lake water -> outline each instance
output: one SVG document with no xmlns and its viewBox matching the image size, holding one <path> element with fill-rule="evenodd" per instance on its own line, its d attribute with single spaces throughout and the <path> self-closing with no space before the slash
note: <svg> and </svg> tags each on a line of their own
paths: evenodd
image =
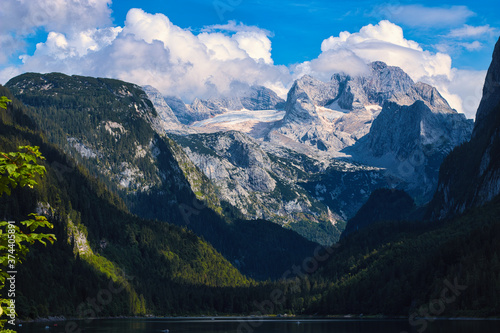
<svg viewBox="0 0 500 333">
<path fill-rule="evenodd" d="M 18 333 L 39 332 L 75 332 L 105 332 L 128 333 L 164 332 L 175 333 L 304 333 L 398 333 L 404 332 L 433 333 L 477 333 L 500 332 L 500 321 L 478 321 L 456 320 L 421 321 L 417 326 L 411 326 L 407 320 L 376 320 L 372 319 L 352 320 L 291 319 L 263 320 L 232 319 L 208 318 L 199 320 L 187 319 L 128 319 L 94 320 L 87 323 L 83 321 L 50 323 L 39 323 L 25 324 L 21 327 L 17 327 Z"/>
</svg>

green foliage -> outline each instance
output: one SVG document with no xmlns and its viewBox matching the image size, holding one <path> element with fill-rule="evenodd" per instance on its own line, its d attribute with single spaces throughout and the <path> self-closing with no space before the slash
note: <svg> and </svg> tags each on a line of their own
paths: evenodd
<svg viewBox="0 0 500 333">
<path fill-rule="evenodd" d="M 496 241 L 500 235 L 500 198 L 496 198 L 493 202 L 483 207 L 470 211 L 466 214 L 445 222 L 389 222 L 375 223 L 347 236 L 329 259 L 327 263 L 313 280 L 317 281 L 317 287 L 310 292 L 317 299 L 306 312 L 324 314 L 359 313 L 370 314 L 407 315 L 424 310 L 431 301 L 440 299 L 441 293 L 445 287 L 444 281 L 458 281 L 458 284 L 467 286 L 467 290 L 452 303 L 446 304 L 446 308 L 437 315 L 456 316 L 476 316 L 483 317 L 499 315 L 498 308 L 500 273 L 498 258 L 500 251 L 500 244 Z"/>
<path fill-rule="evenodd" d="M 1 96 L 0 99 L 0 108 L 7 109 L 7 104 L 11 102 L 13 102 L 5 96 Z"/>
<path fill-rule="evenodd" d="M 10 195 L 13 188 L 14 190 L 17 186 L 22 187 L 29 186 L 27 187 L 31 188 L 38 183 L 35 179 L 36 175 L 42 175 L 45 171 L 45 167 L 37 164 L 37 159 L 43 160 L 44 158 L 39 151 L 39 147 L 22 146 L 18 148 L 19 152 L 4 153 L 0 152 L 0 196 L 4 194 Z"/>
<path fill-rule="evenodd" d="M 33 244 L 36 242 L 46 245 L 48 241 L 53 243 L 55 239 L 55 234 L 34 233 L 39 228 L 53 228 L 52 224 L 43 216 L 31 213 L 30 215 L 31 219 L 20 222 L 22 229 L 13 222 L 0 221 L 0 265 L 3 269 L 0 273 L 0 290 L 5 287 L 5 283 L 9 275 L 7 271 L 12 270 L 24 261 L 29 251 L 27 244 Z M 38 164 L 36 160 L 43 160 L 44 158 L 39 151 L 39 147 L 23 146 L 19 146 L 18 152 L 6 153 L 0 152 L 0 197 L 4 194 L 11 195 L 11 191 L 18 187 L 27 187 L 32 188 L 37 185 L 36 176 L 44 174 L 46 168 Z M 11 303 L 6 299 L 0 299 L 0 317 Z M 6 320 L 0 321 L 0 328 L 2 328 Z"/>
<path fill-rule="evenodd" d="M 342 235 L 344 237 L 354 231 L 365 227 L 376 222 L 385 221 L 395 221 L 408 219 L 417 220 L 418 218 L 413 214 L 415 211 L 415 204 L 412 198 L 403 190 L 391 189 L 385 189 L 384 188 L 373 191 L 368 200 L 360 209 L 354 217 L 350 219 Z"/>
<path fill-rule="evenodd" d="M 255 302 L 262 304 L 277 290 L 282 293 L 284 301 L 274 307 L 270 313 L 321 314 L 327 315 L 352 313 L 406 315 L 419 311 L 420 307 L 441 296 L 444 280 L 452 281 L 456 278 L 468 288 L 456 301 L 447 306 L 443 315 L 498 316 L 500 293 L 500 199 L 452 220 L 436 223 L 394 221 L 373 223 L 349 235 L 309 274 L 305 273 L 303 264 L 311 263 L 316 244 L 306 242 L 295 233 L 270 222 L 238 220 L 238 212 L 230 205 L 221 201 L 222 213 L 233 220 L 231 224 L 197 201 L 195 194 L 183 189 L 188 188 L 181 172 L 165 167 L 165 180 L 177 178 L 178 182 L 165 183 L 153 193 L 138 192 L 120 197 L 108 190 L 111 186 L 102 175 L 94 177 L 98 170 L 82 157 L 80 165 L 46 141 L 43 136 L 21 124 L 33 124 L 23 114 L 24 108 L 13 98 L 15 113 L 4 112 L 0 124 L 0 150 L 16 145 L 38 145 L 46 158 L 46 175 L 32 192 L 18 187 L 8 196 L 0 197 L 0 216 L 12 217 L 23 216 L 32 211 L 34 201 L 50 203 L 49 221 L 54 224 L 54 235 L 61 240 L 49 248 L 36 244 L 28 254 L 19 274 L 19 311 L 22 316 L 32 318 L 54 314 L 79 317 L 77 305 L 94 296 L 111 281 L 128 278 L 127 287 L 96 315 L 105 316 L 152 313 L 162 315 L 233 313 L 248 314 L 256 312 Z M 157 165 L 176 165 L 167 141 L 142 128 L 145 139 L 155 138 L 159 151 Z M 79 252 L 75 237 L 71 237 L 71 222 L 82 234 L 92 251 L 87 256 Z M 130 158 L 125 146 L 117 145 L 116 154 L 107 155 L 106 169 L 122 159 Z M 70 107 L 70 116 L 76 113 L 81 102 L 67 95 L 56 102 Z M 189 231 L 178 209 L 180 203 L 196 208 L 189 218 Z M 253 278 L 265 279 L 270 276 L 276 280 L 257 283 L 241 274 L 230 262 L 245 272 L 259 272 Z M 50 96 L 32 96 L 41 111 L 44 104 L 51 106 Z M 302 268 L 298 273 L 290 273 L 287 280 L 278 280 L 287 269 Z M 103 116 L 98 112 L 81 112 L 93 120 Z M 61 117 L 64 107 L 51 109 L 53 116 Z M 99 105 L 103 110 L 108 100 L 99 94 L 94 100 L 107 101 Z M 116 81 L 102 86 L 112 90 L 120 85 Z M 111 148 L 116 141 L 111 136 L 103 145 Z M 130 205 L 141 218 L 129 213 L 124 202 Z M 89 128 L 71 127 L 72 131 L 86 132 Z M 335 173 L 330 180 L 332 187 L 337 181 Z M 177 223 L 185 227 L 176 226 L 162 221 Z M 137 206 L 129 204 L 133 196 Z M 43 127 L 42 119 L 36 122 Z"/>
<path fill-rule="evenodd" d="M 13 220 L 33 210 L 35 202 L 42 202 L 46 208 L 49 221 L 53 223 L 55 237 L 66 240 L 57 242 L 51 247 L 37 246 L 29 253 L 18 274 L 18 294 L 16 302 L 20 316 L 34 318 L 56 313 L 80 317 L 77 306 L 89 297 L 95 297 L 98 290 L 106 289 L 110 279 L 125 287 L 122 292 L 113 296 L 113 302 L 96 315 L 139 315 L 149 313 L 200 313 L 197 311 L 220 312 L 230 309 L 223 302 L 217 301 L 221 292 L 225 292 L 224 298 L 236 297 L 230 293 L 233 288 L 243 288 L 242 297 L 247 298 L 246 288 L 254 282 L 244 276 L 209 244 L 199 238 L 191 231 L 163 222 L 142 219 L 128 213 L 123 201 L 109 192 L 102 183 L 55 148 L 38 135 L 16 124 L 10 125 L 0 122 L 0 149 L 5 150 L 17 142 L 39 146 L 45 157 L 45 176 L 31 192 L 18 187 L 11 192 L 11 196 L 0 197 L 0 215 Z M 84 241 L 91 251 L 79 252 Z M 13 108 L 17 114 L 23 114 L 24 108 Z M 185 299 L 197 300 L 187 303 Z"/>
</svg>

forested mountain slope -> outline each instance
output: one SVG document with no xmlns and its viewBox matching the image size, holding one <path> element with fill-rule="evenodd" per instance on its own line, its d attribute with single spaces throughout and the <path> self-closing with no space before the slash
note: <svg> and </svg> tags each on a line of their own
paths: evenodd
<svg viewBox="0 0 500 333">
<path fill-rule="evenodd" d="M 236 209 L 220 199 L 208 177 L 204 176 L 173 141 L 159 134 L 156 127 L 161 128 L 161 118 L 141 87 L 117 80 L 65 75 L 57 73 L 45 74 L 26 73 L 9 81 L 7 85 L 17 97 L 30 106 L 26 112 L 47 136 L 50 142 L 54 143 L 100 180 L 113 192 L 122 198 L 130 211 L 144 218 L 165 221 L 189 228 L 209 242 L 246 275 L 259 279 L 276 278 L 290 265 L 297 263 L 315 248 L 315 244 L 304 239 L 293 232 L 266 221 L 242 221 Z"/>
<path fill-rule="evenodd" d="M 75 304 L 84 303 L 88 297 L 96 297 L 95 292 L 107 288 L 112 279 L 114 288 L 122 291 L 113 296 L 115 301 L 96 315 L 144 314 L 148 311 L 162 312 L 214 310 L 219 311 L 225 310 L 209 304 L 202 310 L 202 302 L 186 303 L 185 299 L 200 297 L 200 290 L 204 290 L 213 305 L 226 287 L 248 287 L 252 282 L 244 276 L 210 245 L 190 231 L 164 222 L 145 220 L 130 214 L 121 199 L 107 190 L 103 184 L 53 145 L 49 143 L 25 113 L 26 108 L 14 98 L 14 104 L 7 110 L 0 110 L 0 151 L 15 151 L 19 145 L 37 145 L 46 159 L 43 163 L 48 173 L 39 180 L 39 185 L 34 189 L 14 190 L 11 196 L 3 195 L 0 199 L 0 216 L 4 219 L 15 221 L 26 219 L 28 213 L 36 211 L 47 216 L 53 224 L 58 241 L 52 246 L 38 246 L 31 250 L 27 262 L 20 266 L 17 284 L 18 290 L 17 307 L 20 317 L 33 317 L 57 314 L 80 315 Z M 6 88 L 0 87 L 0 95 L 10 95 Z"/>
</svg>

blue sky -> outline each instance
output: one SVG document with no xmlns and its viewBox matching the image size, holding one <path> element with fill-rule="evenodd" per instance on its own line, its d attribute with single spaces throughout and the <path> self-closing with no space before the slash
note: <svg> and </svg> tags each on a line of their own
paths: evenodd
<svg viewBox="0 0 500 333">
<path fill-rule="evenodd" d="M 188 102 L 196 97 L 204 97 L 229 91 L 234 82 L 265 85 L 284 95 L 295 79 L 306 73 L 326 81 L 335 72 L 363 73 L 369 61 L 380 60 L 402 68 L 416 81 L 424 81 L 437 87 L 454 108 L 473 118 L 494 45 L 500 34 L 500 5 L 497 0 L 483 0 L 462 2 L 448 1 L 331 1 L 191 0 L 182 1 L 120 0 L 35 0 L 29 1 L 3 0 L 0 12 L 0 84 L 25 71 L 49 72 L 56 71 L 72 74 L 113 77 L 137 83 L 154 85 L 165 94 L 178 95 Z"/>
<path fill-rule="evenodd" d="M 276 0 L 272 1 L 250 0 L 235 0 L 205 1 L 201 0 L 169 1 L 162 0 L 156 1 L 120 0 L 112 4 L 114 23 L 122 26 L 129 8 L 141 8 L 150 13 L 163 13 L 169 17 L 173 23 L 184 28 L 190 28 L 195 32 L 206 26 L 226 23 L 231 20 L 265 29 L 272 33 L 273 55 L 274 63 L 287 65 L 313 59 L 320 53 L 320 46 L 322 41 L 332 35 L 337 35 L 342 31 L 356 31 L 368 24 L 376 24 L 382 19 L 387 19 L 403 27 L 406 38 L 417 41 L 427 49 L 438 51 L 434 45 L 450 41 L 444 37 L 452 29 L 461 27 L 465 24 L 472 26 L 480 26 L 489 25 L 500 29 L 500 2 L 495 0 L 471 1 L 372 1 L 364 0 L 342 1 L 298 1 Z M 453 55 L 454 65 L 459 68 L 486 69 L 489 63 L 496 38 L 488 38 L 481 49 L 470 53 L 458 49 Z M 418 25 L 398 16 L 398 10 L 388 10 L 387 6 L 410 5 L 439 10 L 449 10 L 450 14 L 447 20 L 441 22 L 438 15 L 435 20 L 424 22 Z M 456 7 L 465 7 L 465 10 Z"/>
</svg>

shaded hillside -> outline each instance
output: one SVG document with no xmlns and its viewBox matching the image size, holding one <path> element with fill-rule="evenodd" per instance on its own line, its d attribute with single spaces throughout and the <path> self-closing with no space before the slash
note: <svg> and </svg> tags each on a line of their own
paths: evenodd
<svg viewBox="0 0 500 333">
<path fill-rule="evenodd" d="M 476 121 L 471 140 L 455 149 L 444 161 L 440 169 L 440 179 L 437 191 L 429 207 L 428 216 L 433 219 L 447 218 L 463 212 L 470 207 L 479 206 L 492 199 L 500 193 L 500 53 L 500 38 L 495 47 L 492 62 L 488 71 L 483 89 L 483 96 L 477 112 Z"/>
<path fill-rule="evenodd" d="M 432 223 L 416 222 L 388 222 L 375 224 L 353 233 L 344 239 L 314 280 L 319 281 L 316 290 L 310 290 L 310 298 L 318 298 L 308 309 L 307 313 L 330 314 L 344 313 L 359 314 L 392 314 L 422 316 L 430 315 L 457 316 L 500 316 L 499 308 L 500 290 L 500 245 L 497 240 L 500 235 L 500 197 L 496 197 L 492 202 L 447 222 Z M 430 303 L 441 300 L 443 292 L 446 288 L 447 298 L 451 299 L 450 286 L 464 286 L 455 290 L 453 301 L 446 302 L 441 310 L 429 311 Z"/>
<path fill-rule="evenodd" d="M 376 222 L 387 221 L 395 221 L 408 219 L 415 208 L 415 204 L 412 198 L 405 192 L 401 190 L 391 189 L 376 189 L 370 196 L 368 200 L 360 209 L 354 217 L 348 221 L 346 228 L 342 234 L 342 238 L 355 231 L 366 227 Z M 417 218 L 412 215 L 413 220 Z"/>
<path fill-rule="evenodd" d="M 28 317 L 46 316 L 50 314 L 81 315 L 75 306 L 107 287 L 112 279 L 116 289 L 124 289 L 113 298 L 113 303 L 103 309 L 98 315 L 144 314 L 150 311 L 159 312 L 175 312 L 224 311 L 223 307 L 212 305 L 200 306 L 202 302 L 184 303 L 185 298 L 198 298 L 202 289 L 214 305 L 225 287 L 249 286 L 252 282 L 246 278 L 210 245 L 196 236 L 193 232 L 167 223 L 141 219 L 128 213 L 121 199 L 107 191 L 102 183 L 44 139 L 42 134 L 19 124 L 19 119 L 26 125 L 32 125 L 24 114 L 25 108 L 15 100 L 14 105 L 7 110 L 1 110 L 0 135 L 0 151 L 15 151 L 19 145 L 38 145 L 46 160 L 47 175 L 41 179 L 34 190 L 15 190 L 10 197 L 5 195 L 0 198 L 0 216 L 9 220 L 19 221 L 26 218 L 27 214 L 36 211 L 46 215 L 53 224 L 58 241 L 52 246 L 35 248 L 30 252 L 27 262 L 20 267 L 17 284 L 19 297 L 17 302 L 19 315 Z M 10 95 L 1 86 L 0 95 Z"/>
<path fill-rule="evenodd" d="M 431 223 L 389 222 L 372 224 L 350 235 L 328 251 L 310 252 L 298 266 L 290 266 L 280 273 L 291 279 L 275 282 L 254 284 L 243 277 L 207 244 L 190 232 L 165 223 L 143 220 L 126 213 L 123 202 L 104 188 L 102 184 L 52 146 L 46 143 L 36 132 L 15 124 L 19 120 L 29 123 L 16 101 L 13 109 L 2 113 L 0 150 L 12 150 L 19 144 L 38 144 L 47 159 L 48 174 L 37 192 L 17 191 L 10 197 L 3 197 L 0 202 L 1 215 L 18 220 L 37 207 L 36 202 L 49 202 L 51 207 L 39 205 L 40 209 L 47 211 L 59 240 L 54 246 L 32 250 L 30 259 L 19 273 L 19 313 L 28 316 L 59 314 L 77 315 L 75 306 L 95 295 L 96 291 L 108 288 L 109 278 L 127 286 L 98 315 L 138 314 L 152 312 L 157 314 L 250 313 L 260 310 L 254 305 L 262 304 L 276 290 L 283 292 L 283 302 L 267 313 L 358 314 L 423 315 L 432 300 L 439 300 L 443 290 L 451 284 L 460 286 L 459 293 L 442 311 L 431 315 L 499 316 L 500 282 L 500 246 L 497 240 L 500 235 L 500 198 L 447 222 Z M 259 224 L 243 222 L 245 228 L 240 229 L 237 222 L 232 225 L 246 235 L 259 228 Z M 269 243 L 273 236 L 271 232 L 262 240 Z M 271 266 L 273 262 L 265 260 L 261 264 Z M 262 247 L 259 252 L 271 254 Z M 248 237 L 245 243 L 254 244 Z"/>
</svg>

